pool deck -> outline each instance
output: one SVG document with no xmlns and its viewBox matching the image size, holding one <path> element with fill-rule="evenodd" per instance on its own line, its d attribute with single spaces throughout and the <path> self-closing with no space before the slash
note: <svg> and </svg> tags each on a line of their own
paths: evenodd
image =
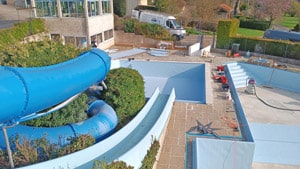
<svg viewBox="0 0 300 169">
<path fill-rule="evenodd" d="M 168 56 L 160 57 L 155 57 L 145 53 L 132 56 L 128 56 L 128 58 L 133 58 L 137 60 L 150 60 L 193 62 L 204 62 L 210 65 L 210 71 L 206 72 L 209 82 L 207 86 L 207 93 L 206 98 L 210 101 L 206 104 L 198 104 L 186 102 L 175 102 L 173 108 L 167 127 L 164 133 L 161 147 L 156 165 L 156 169 L 183 169 L 185 164 L 185 133 L 192 127 L 197 125 L 196 120 L 199 120 L 201 123 L 206 124 L 212 122 L 212 128 L 220 128 L 215 132 L 219 135 L 232 136 L 240 136 L 240 132 L 230 127 L 230 124 L 237 124 L 231 101 L 226 99 L 226 92 L 221 90 L 221 84 L 213 80 L 211 73 L 215 71 L 216 67 L 227 62 L 244 61 L 248 59 L 242 57 L 236 58 L 228 58 L 221 54 L 213 53 L 214 58 L 206 58 L 186 56 L 176 50 L 176 53 L 172 53 Z M 300 112 L 286 113 L 290 115 L 279 116 L 271 114 L 275 111 L 264 104 L 259 103 L 258 99 L 252 95 L 246 94 L 243 89 L 238 91 L 247 118 L 251 129 L 256 129 L 261 124 L 274 124 L 274 126 L 263 126 L 266 128 L 276 129 L 277 125 L 284 123 L 285 127 L 280 127 L 281 130 L 288 129 L 290 125 L 297 126 L 290 131 L 296 131 L 300 125 Z M 281 93 L 286 91 L 280 91 L 276 89 L 272 89 L 258 88 L 257 90 L 259 93 L 260 97 L 265 98 L 272 103 L 279 103 L 291 109 L 300 109 L 300 94 L 293 93 L 293 95 L 285 94 Z M 294 160 L 291 162 L 287 160 L 288 164 L 284 164 L 286 161 L 272 163 L 271 157 L 273 156 L 260 158 L 259 154 L 254 156 L 252 167 L 254 169 L 299 169 L 300 165 L 293 165 Z M 292 154 L 282 155 L 286 158 L 295 158 L 299 157 L 299 151 L 298 152 L 292 150 L 284 152 Z M 300 142 L 300 137 L 294 133 L 294 142 L 288 146 L 299 146 Z M 255 110 L 260 110 L 261 116 L 258 116 L 252 113 L 255 107 Z M 268 148 L 276 149 L 276 144 L 268 146 Z M 255 140 L 260 134 L 253 136 Z M 263 145 L 265 144 L 261 141 L 257 143 Z M 265 155 L 269 154 L 261 154 Z"/>
</svg>

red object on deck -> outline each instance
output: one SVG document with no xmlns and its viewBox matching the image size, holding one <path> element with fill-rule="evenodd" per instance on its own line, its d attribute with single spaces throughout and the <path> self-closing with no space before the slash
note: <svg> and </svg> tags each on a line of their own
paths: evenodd
<svg viewBox="0 0 300 169">
<path fill-rule="evenodd" d="M 217 71 L 224 71 L 224 66 L 217 66 Z"/>
<path fill-rule="evenodd" d="M 237 57 L 241 56 L 240 55 L 239 53 L 236 53 L 232 56 Z"/>
<path fill-rule="evenodd" d="M 227 84 L 227 78 L 223 76 L 221 78 L 220 76 L 222 84 Z"/>
</svg>

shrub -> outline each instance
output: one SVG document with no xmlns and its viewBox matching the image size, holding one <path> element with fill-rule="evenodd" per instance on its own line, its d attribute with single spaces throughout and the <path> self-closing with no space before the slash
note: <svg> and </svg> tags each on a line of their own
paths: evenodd
<svg viewBox="0 0 300 169">
<path fill-rule="evenodd" d="M 114 0 L 113 2 L 114 12 L 115 14 L 121 17 L 125 16 L 126 14 L 126 1 L 122 0 Z"/>
<path fill-rule="evenodd" d="M 70 123 L 74 123 L 82 121 L 86 119 L 88 115 L 84 112 L 87 110 L 88 106 L 87 104 L 88 98 L 86 94 L 81 94 L 79 97 L 65 107 L 53 113 L 51 113 L 42 117 L 27 121 L 22 123 L 22 124 L 31 126 L 40 127 L 55 127 L 69 124 Z"/>
<path fill-rule="evenodd" d="M 90 135 L 81 135 L 75 138 L 69 138 L 70 142 L 68 145 L 59 149 L 58 149 L 57 153 L 58 157 L 63 156 L 67 154 L 71 154 L 72 153 L 83 149 L 93 145 L 95 142 L 95 138 Z"/>
<path fill-rule="evenodd" d="M 147 153 L 142 162 L 142 164 L 141 169 L 152 169 L 154 164 L 155 163 L 157 154 L 160 147 L 160 145 L 158 141 L 156 140 L 155 139 L 152 143 L 152 144 L 150 148 L 147 152 Z"/>
<path fill-rule="evenodd" d="M 135 32 L 136 34 L 140 34 L 150 38 L 158 39 L 169 40 L 171 39 L 170 33 L 160 25 L 156 24 L 147 23 L 143 22 L 139 22 L 138 24 L 135 24 Z"/>
<path fill-rule="evenodd" d="M 80 135 L 75 138 L 70 138 L 70 143 L 64 147 L 60 147 L 59 145 L 55 144 L 49 144 L 45 135 L 41 138 L 34 140 L 29 140 L 23 137 L 19 137 L 18 135 L 10 139 L 10 144 L 14 146 L 12 150 L 13 158 L 14 163 L 16 167 L 20 167 L 52 159 L 68 154 L 81 150 L 94 144 L 96 140 L 90 135 Z M 10 168 L 9 163 L 8 156 L 6 152 L 0 149 L 0 160 L 1 168 Z"/>
<path fill-rule="evenodd" d="M 125 25 L 124 32 L 129 33 L 133 33 L 146 36 L 147 37 L 155 39 L 171 40 L 171 37 L 168 31 L 161 26 L 162 25 L 147 23 L 143 22 L 139 22 L 135 19 L 130 19 L 125 21 Z"/>
<path fill-rule="evenodd" d="M 145 99 L 144 84 L 143 77 L 136 70 L 128 68 L 117 68 L 119 69 L 114 69 L 109 72 L 105 81 L 105 82 L 109 89 L 101 93 L 101 98 L 114 108 L 118 116 L 119 122 L 119 127 L 121 127 L 127 123 L 130 119 L 136 115 L 145 104 Z"/>
<path fill-rule="evenodd" d="M 52 41 L 48 39 L 44 39 L 43 41 L 26 43 L 26 44 L 17 43 L 12 46 L 10 45 L 5 47 L 5 51 L 0 52 L 0 63 L 5 66 L 26 67 L 31 67 L 46 66 L 63 62 L 71 59 L 76 57 L 85 50 L 83 49 L 77 48 L 71 45 L 64 45 L 60 42 Z"/>
<path fill-rule="evenodd" d="M 94 163 L 92 169 L 133 169 L 135 168 L 131 166 L 127 166 L 127 164 L 125 162 L 121 161 L 115 161 L 109 164 L 108 163 L 104 161 L 99 161 L 98 160 L 94 161 Z"/>
<path fill-rule="evenodd" d="M 134 33 L 135 29 L 135 24 L 137 24 L 137 20 L 131 19 L 125 21 L 125 25 L 124 32 L 129 33 Z"/>
<path fill-rule="evenodd" d="M 33 19 L 33 20 L 15 24 L 12 28 L 4 29 L 0 30 L 0 50 L 2 50 L 1 48 L 4 46 L 11 45 L 17 42 L 22 40 L 27 36 L 34 34 L 40 33 L 46 31 L 44 24 L 44 20 L 40 19 Z"/>
</svg>

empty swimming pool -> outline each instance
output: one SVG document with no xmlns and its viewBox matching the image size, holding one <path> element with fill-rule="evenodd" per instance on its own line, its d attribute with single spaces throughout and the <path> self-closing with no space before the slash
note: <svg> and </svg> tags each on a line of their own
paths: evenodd
<svg viewBox="0 0 300 169">
<path fill-rule="evenodd" d="M 162 94 L 169 94 L 174 87 L 176 95 L 176 101 L 192 102 L 199 103 L 206 103 L 205 64 L 201 63 L 164 62 L 152 61 L 120 60 L 120 67 L 128 67 L 132 68 L 136 70 L 143 76 L 145 83 L 145 93 L 147 98 L 149 98 L 155 90 L 158 87 Z"/>
</svg>

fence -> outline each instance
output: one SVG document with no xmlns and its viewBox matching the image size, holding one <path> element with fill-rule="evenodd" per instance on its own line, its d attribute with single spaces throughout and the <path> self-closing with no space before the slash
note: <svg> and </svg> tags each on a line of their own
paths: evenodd
<svg viewBox="0 0 300 169">
<path fill-rule="evenodd" d="M 300 43 L 295 42 L 283 41 L 279 40 L 259 39 L 253 39 L 237 37 L 235 38 L 231 38 L 231 44 L 235 43 L 240 45 L 239 49 L 243 51 L 248 51 L 260 54 L 265 54 L 270 55 L 283 57 L 285 58 L 300 59 Z"/>
</svg>

